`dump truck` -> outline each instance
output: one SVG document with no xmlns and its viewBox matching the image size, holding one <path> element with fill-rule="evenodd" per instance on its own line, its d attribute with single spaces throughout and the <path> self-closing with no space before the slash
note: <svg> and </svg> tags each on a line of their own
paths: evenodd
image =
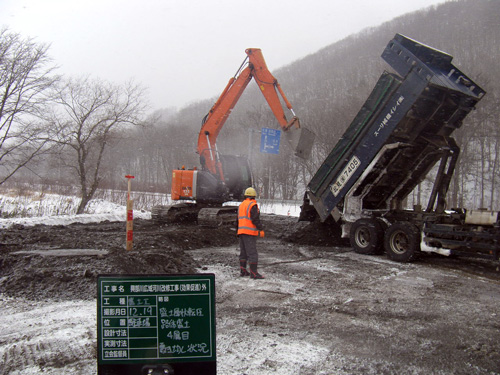
<svg viewBox="0 0 500 375">
<path fill-rule="evenodd" d="M 452 64 L 453 56 L 397 33 L 383 51 L 382 57 L 395 72 L 383 72 L 368 98 L 352 122 L 307 185 L 299 220 L 317 220 L 341 226 L 342 238 L 348 238 L 355 252 L 362 254 L 381 254 L 385 251 L 390 259 L 402 262 L 413 261 L 423 251 L 451 255 L 483 257 L 498 260 L 500 233 L 498 212 L 447 207 L 446 197 L 460 150 L 452 135 L 485 94 L 484 90 L 465 74 Z M 427 206 L 416 205 L 412 208 L 406 208 L 409 194 L 427 177 L 433 180 Z"/>
</svg>

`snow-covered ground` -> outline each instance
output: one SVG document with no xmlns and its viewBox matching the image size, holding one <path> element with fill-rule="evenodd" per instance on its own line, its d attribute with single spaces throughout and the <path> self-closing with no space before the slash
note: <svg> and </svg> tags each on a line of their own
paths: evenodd
<svg viewBox="0 0 500 375">
<path fill-rule="evenodd" d="M 9 369 L 7 373 L 0 368 L 0 375 L 13 374 L 60 374 L 60 369 L 38 364 L 53 361 L 53 353 L 61 350 L 64 346 L 70 355 L 81 356 L 83 361 L 78 361 L 71 366 L 65 366 L 63 370 L 76 374 L 95 374 L 95 360 L 91 359 L 93 355 L 89 353 L 95 345 L 96 303 L 89 301 L 60 302 L 42 301 L 33 301 L 8 297 L 0 294 L 0 306 L 1 316 L 0 320 L 1 342 L 9 344 L 4 345 L 0 344 L 0 360 L 11 361 L 13 356 L 19 360 L 19 370 Z M 103 199 L 95 199 L 90 202 L 84 215 L 69 214 L 66 212 L 75 212 L 80 199 L 75 197 L 52 194 L 34 194 L 27 196 L 14 196 L 8 195 L 0 195 L 0 211 L 5 218 L 0 218 L 0 228 L 7 228 L 15 224 L 30 226 L 39 224 L 52 225 L 67 225 L 78 222 L 85 223 L 108 221 L 126 221 L 126 207 Z M 292 203 L 261 201 L 260 206 L 262 212 L 283 215 L 298 216 L 300 208 L 297 204 Z M 288 343 L 286 353 L 281 354 L 286 362 L 305 349 L 302 344 Z M 225 374 L 231 374 L 235 366 L 232 362 L 240 360 L 236 356 L 219 369 Z M 226 348 L 232 339 L 221 334 L 221 351 L 232 353 L 232 348 Z M 134 210 L 134 218 L 151 219 L 150 212 L 143 210 Z M 260 349 L 259 357 L 266 358 L 274 356 L 277 352 L 276 345 L 271 345 L 271 351 L 275 354 L 269 355 Z M 297 365 L 280 367 L 279 373 L 286 374 Z M 311 354 L 309 361 L 312 361 L 316 350 L 310 348 Z M 220 282 L 229 275 L 219 275 Z M 273 339 L 268 337 L 269 345 Z M 27 357 L 24 352 L 32 353 Z M 19 215 L 24 217 L 10 217 Z"/>
<path fill-rule="evenodd" d="M 427 263 L 403 264 L 392 262 L 381 256 L 371 257 L 358 255 L 346 248 L 329 248 L 285 243 L 276 239 L 266 238 L 260 243 L 261 271 L 266 277 L 265 281 L 237 277 L 237 246 L 198 249 L 189 251 L 202 267 L 199 271 L 214 273 L 216 277 L 217 329 L 217 366 L 219 375 L 263 375 L 399 374 L 500 374 L 500 360 L 498 320 L 500 301 L 498 278 L 481 276 L 475 273 Z M 0 294 L 0 375 L 93 375 L 97 373 L 96 358 L 96 301 L 57 301 L 14 298 Z M 29 225 L 42 224 L 67 225 L 74 222 L 99 222 L 105 220 L 125 220 L 126 207 L 105 201 L 93 201 L 85 215 L 52 215 L 64 203 L 76 205 L 77 199 L 46 194 L 43 198 L 44 206 L 37 206 L 36 199 L 26 199 L 24 207 L 35 207 L 24 210 L 41 214 L 33 217 L 0 219 L 0 229 L 16 224 Z M 298 216 L 298 208 L 295 204 L 262 202 L 262 212 Z M 0 211 L 8 217 L 9 197 L 0 196 Z M 134 217 L 149 218 L 149 211 L 135 210 Z"/>
<path fill-rule="evenodd" d="M 19 224 L 29 226 L 38 224 L 55 225 L 67 225 L 76 222 L 88 223 L 89 222 L 99 222 L 107 220 L 112 221 L 122 221 L 126 220 L 126 207 L 107 201 L 100 199 L 93 200 L 89 203 L 85 214 L 77 215 L 67 213 L 75 212 L 80 199 L 76 197 L 51 194 L 44 194 L 41 196 L 37 194 L 21 196 L 0 195 L 0 210 L 3 218 L 0 219 L 0 228 L 4 228 L 14 224 Z M 150 218 L 150 213 L 139 210 L 134 210 L 134 217 L 141 218 Z"/>
<path fill-rule="evenodd" d="M 39 224 L 52 225 L 68 225 L 75 222 L 86 223 L 108 221 L 126 221 L 126 206 L 118 204 L 102 199 L 95 199 L 88 203 L 85 214 L 77 215 L 69 213 L 76 211 L 80 198 L 73 196 L 66 196 L 54 194 L 36 194 L 21 196 L 4 195 L 0 194 L 0 228 L 5 228 L 15 224 L 30 226 Z M 300 206 L 298 202 L 288 201 L 259 201 L 261 212 L 280 215 L 286 215 L 298 217 L 300 212 Z M 146 210 L 134 210 L 134 218 L 151 219 L 151 213 Z"/>
</svg>

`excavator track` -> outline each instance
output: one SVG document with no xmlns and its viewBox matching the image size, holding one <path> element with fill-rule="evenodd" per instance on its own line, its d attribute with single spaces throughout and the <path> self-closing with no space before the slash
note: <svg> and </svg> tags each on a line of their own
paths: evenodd
<svg viewBox="0 0 500 375">
<path fill-rule="evenodd" d="M 160 224 L 199 223 L 198 225 L 209 227 L 215 227 L 235 225 L 237 216 L 237 207 L 201 207 L 194 203 L 178 203 L 180 204 L 154 206 L 151 211 L 152 219 L 155 223 Z"/>
<path fill-rule="evenodd" d="M 155 223 L 160 224 L 170 224 L 185 223 L 189 222 L 194 223 L 196 222 L 198 213 L 200 209 L 196 204 L 192 203 L 178 203 L 180 204 L 168 205 L 160 205 L 152 207 L 151 212 L 152 219 Z"/>
<path fill-rule="evenodd" d="M 238 207 L 219 207 L 217 208 L 203 208 L 199 211 L 197 220 L 199 225 L 211 227 L 215 227 L 236 225 Z"/>
</svg>

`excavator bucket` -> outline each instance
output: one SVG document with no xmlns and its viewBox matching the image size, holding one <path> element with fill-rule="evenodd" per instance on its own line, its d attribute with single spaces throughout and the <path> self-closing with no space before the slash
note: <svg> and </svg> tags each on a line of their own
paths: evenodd
<svg viewBox="0 0 500 375">
<path fill-rule="evenodd" d="M 296 156 L 300 157 L 306 160 L 309 158 L 314 142 L 315 138 L 315 134 L 311 131 L 305 128 L 291 128 L 288 130 L 283 132 L 286 139 L 292 148 Z"/>
</svg>

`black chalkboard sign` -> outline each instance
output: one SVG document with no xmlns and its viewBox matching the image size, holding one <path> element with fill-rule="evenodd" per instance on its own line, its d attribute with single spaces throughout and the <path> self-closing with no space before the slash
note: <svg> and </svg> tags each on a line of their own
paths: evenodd
<svg viewBox="0 0 500 375">
<path fill-rule="evenodd" d="M 177 375 L 189 374 L 201 371 L 205 374 L 216 374 L 215 305 L 215 276 L 211 274 L 187 275 L 99 275 L 98 280 L 98 296 L 97 327 L 98 349 L 98 374 L 128 373 L 141 374 L 142 369 L 163 365 Z"/>
</svg>

